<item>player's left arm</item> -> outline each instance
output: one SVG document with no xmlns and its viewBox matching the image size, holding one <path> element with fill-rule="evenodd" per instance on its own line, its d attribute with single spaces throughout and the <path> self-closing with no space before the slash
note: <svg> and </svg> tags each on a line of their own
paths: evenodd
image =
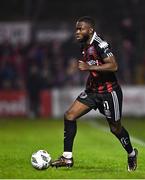
<svg viewBox="0 0 145 180">
<path fill-rule="evenodd" d="M 118 70 L 118 65 L 114 56 L 109 56 L 111 57 L 107 57 L 103 59 L 104 64 L 97 66 L 96 65 L 90 66 L 89 70 L 90 68 L 90 70 L 101 71 L 109 71 L 114 72 Z"/>
<path fill-rule="evenodd" d="M 100 72 L 107 71 L 114 72 L 118 70 L 118 65 L 115 57 L 111 51 L 109 44 L 105 41 L 101 41 L 101 43 L 97 44 L 96 47 L 97 51 L 100 55 L 101 59 L 102 57 L 103 63 L 104 64 L 98 65 L 90 65 L 82 61 L 79 61 L 79 69 L 83 71 L 86 70 L 92 71 L 96 71 Z"/>
<path fill-rule="evenodd" d="M 89 70 L 90 71 L 99 71 L 97 72 L 109 71 L 114 72 L 118 70 L 118 65 L 114 56 L 109 56 L 111 57 L 107 57 L 103 59 L 104 63 L 105 64 L 99 65 L 90 65 L 82 61 L 79 61 L 79 69 L 83 71 Z"/>
</svg>

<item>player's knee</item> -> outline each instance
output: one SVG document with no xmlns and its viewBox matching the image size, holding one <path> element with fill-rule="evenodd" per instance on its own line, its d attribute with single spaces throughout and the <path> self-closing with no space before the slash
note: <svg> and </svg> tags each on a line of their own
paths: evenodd
<svg viewBox="0 0 145 180">
<path fill-rule="evenodd" d="M 120 134 L 121 130 L 121 127 L 117 125 L 112 125 L 110 126 L 110 130 L 113 134 L 117 135 Z"/>
<path fill-rule="evenodd" d="M 75 116 L 73 112 L 67 111 L 66 111 L 64 115 L 64 118 L 71 121 L 75 120 Z"/>
</svg>

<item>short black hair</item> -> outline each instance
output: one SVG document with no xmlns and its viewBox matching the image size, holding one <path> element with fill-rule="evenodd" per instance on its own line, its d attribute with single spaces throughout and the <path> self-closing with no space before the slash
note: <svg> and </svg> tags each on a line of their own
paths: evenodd
<svg viewBox="0 0 145 180">
<path fill-rule="evenodd" d="M 95 29 L 95 21 L 92 17 L 88 16 L 82 16 L 84 17 L 80 17 L 77 21 L 78 22 L 85 22 L 91 25 L 92 28 Z"/>
</svg>

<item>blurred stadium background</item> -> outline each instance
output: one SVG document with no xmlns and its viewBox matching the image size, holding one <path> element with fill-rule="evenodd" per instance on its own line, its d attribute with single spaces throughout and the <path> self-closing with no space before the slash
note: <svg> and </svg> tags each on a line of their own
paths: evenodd
<svg viewBox="0 0 145 180">
<path fill-rule="evenodd" d="M 86 73 L 81 73 L 77 70 L 76 65 L 78 57 L 80 57 L 78 45 L 74 41 L 73 35 L 76 19 L 81 16 L 86 15 L 92 16 L 96 21 L 98 33 L 103 35 L 112 45 L 119 64 L 119 70 L 117 74 L 120 83 L 123 87 L 124 95 L 124 107 L 123 111 L 125 115 L 136 115 L 141 116 L 145 115 L 145 55 L 144 51 L 145 47 L 145 38 L 144 34 L 145 30 L 145 24 L 144 19 L 145 13 L 144 8 L 145 4 L 145 0 L 113 0 L 109 1 L 101 0 L 93 0 L 89 1 L 75 0 L 74 1 L 64 0 L 60 1 L 56 0 L 19 0 L 1 0 L 0 15 L 0 116 L 27 116 L 33 118 L 38 117 L 61 116 L 66 108 L 72 101 L 75 96 L 79 93 L 84 84 L 86 77 Z"/>
<path fill-rule="evenodd" d="M 92 0 L 88 1 L 80 0 L 1 0 L 0 3 L 0 148 L 0 178 L 99 178 L 145 178 L 144 165 L 144 161 L 145 131 L 145 62 L 145 23 L 144 19 L 145 15 L 145 0 Z M 96 21 L 97 27 L 97 32 L 102 35 L 112 46 L 119 65 L 119 70 L 117 73 L 118 79 L 123 88 L 124 96 L 123 107 L 124 123 L 133 138 L 132 139 L 141 154 L 139 161 L 139 169 L 136 174 L 130 174 L 125 173 L 126 159 L 122 158 L 124 155 L 119 143 L 114 141 L 111 134 L 106 134 L 106 124 L 103 124 L 94 110 L 86 117 L 87 121 L 79 123 L 78 137 L 75 144 L 77 147 L 76 157 L 81 157 L 72 171 L 57 171 L 49 168 L 49 173 L 33 171 L 30 165 L 30 159 L 31 153 L 38 149 L 48 149 L 56 159 L 62 148 L 63 130 L 63 114 L 79 93 L 83 90 L 87 74 L 81 73 L 77 70 L 77 60 L 80 56 L 79 48 L 74 39 L 73 34 L 77 18 L 86 15 L 92 16 Z M 97 124 L 89 121 L 92 119 L 97 119 Z M 112 147 L 116 149 L 112 155 Z M 109 163 L 109 168 L 105 165 Z"/>
</svg>

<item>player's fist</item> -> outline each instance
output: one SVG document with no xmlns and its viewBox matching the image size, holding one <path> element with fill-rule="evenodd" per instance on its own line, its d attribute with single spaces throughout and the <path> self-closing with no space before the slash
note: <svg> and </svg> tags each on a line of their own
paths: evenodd
<svg viewBox="0 0 145 180">
<path fill-rule="evenodd" d="M 85 71 L 90 69 L 90 65 L 89 65 L 86 63 L 80 60 L 78 64 L 78 68 L 82 71 Z"/>
</svg>

